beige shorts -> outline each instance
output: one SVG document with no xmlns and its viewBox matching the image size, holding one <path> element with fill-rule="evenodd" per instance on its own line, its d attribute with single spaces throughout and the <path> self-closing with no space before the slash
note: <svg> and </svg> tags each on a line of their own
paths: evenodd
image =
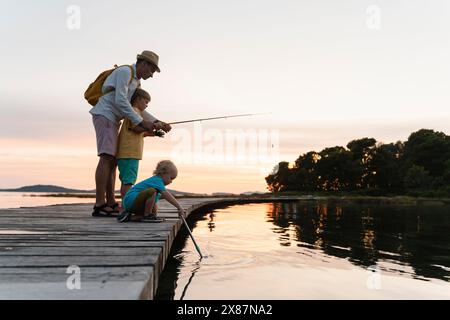
<svg viewBox="0 0 450 320">
<path fill-rule="evenodd" d="M 105 117 L 100 115 L 93 115 L 93 123 L 95 130 L 96 134 L 97 148 L 97 152 L 98 156 L 103 154 L 107 154 L 112 156 L 116 156 L 118 141 L 118 137 L 119 125 L 109 120 Z"/>
</svg>

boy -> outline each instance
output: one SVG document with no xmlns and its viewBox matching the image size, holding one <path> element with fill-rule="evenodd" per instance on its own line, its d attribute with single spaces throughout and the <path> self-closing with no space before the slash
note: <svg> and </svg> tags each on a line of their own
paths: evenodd
<svg viewBox="0 0 450 320">
<path fill-rule="evenodd" d="M 171 193 L 167 191 L 165 186 L 169 185 L 177 177 L 178 171 L 175 165 L 169 160 L 163 160 L 158 163 L 153 176 L 133 186 L 126 194 L 123 200 L 124 211 L 117 218 L 119 222 L 136 221 L 140 221 L 144 219 L 150 222 L 161 222 L 165 219 L 158 218 L 157 213 L 156 204 L 160 198 L 164 199 L 177 208 L 179 217 L 185 217 L 185 211 Z"/>
<path fill-rule="evenodd" d="M 154 136 L 153 132 L 147 131 L 140 126 L 133 126 L 132 122 L 128 119 L 125 119 L 120 130 L 118 141 L 118 148 L 116 157 L 118 160 L 119 178 L 121 182 L 121 194 L 122 200 L 129 189 L 135 184 L 137 177 L 139 162 L 142 158 L 143 153 L 144 137 L 149 136 Z M 138 88 L 135 92 L 131 99 L 131 104 L 138 115 L 142 115 L 143 111 L 147 108 L 148 103 L 152 100 L 148 92 L 142 89 Z"/>
</svg>

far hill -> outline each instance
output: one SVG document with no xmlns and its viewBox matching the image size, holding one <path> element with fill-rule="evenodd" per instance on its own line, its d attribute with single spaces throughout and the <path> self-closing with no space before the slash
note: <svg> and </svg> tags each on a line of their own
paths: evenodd
<svg viewBox="0 0 450 320">
<path fill-rule="evenodd" d="M 50 185 L 34 185 L 30 186 L 24 186 L 19 188 L 13 189 L 0 189 L 0 191 L 5 192 L 46 192 L 65 193 L 89 193 L 94 191 L 92 190 L 81 190 L 65 188 L 60 186 Z"/>
<path fill-rule="evenodd" d="M 19 188 L 11 189 L 0 189 L 0 192 L 35 192 L 56 193 L 79 193 L 88 194 L 95 193 L 95 190 L 86 190 L 72 189 L 59 186 L 51 185 L 33 185 L 29 186 L 24 186 Z M 208 196 L 205 194 L 201 194 L 185 192 L 174 190 L 166 189 L 171 192 L 177 196 L 192 196 L 190 197 L 199 196 Z M 116 193 L 120 193 L 120 191 L 116 190 Z"/>
</svg>

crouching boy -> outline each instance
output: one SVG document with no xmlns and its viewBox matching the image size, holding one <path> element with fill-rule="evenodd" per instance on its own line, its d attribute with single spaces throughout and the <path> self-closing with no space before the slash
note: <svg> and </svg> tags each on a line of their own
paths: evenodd
<svg viewBox="0 0 450 320">
<path fill-rule="evenodd" d="M 185 217 L 185 211 L 180 204 L 166 188 L 165 186 L 169 185 L 177 176 L 178 170 L 171 160 L 163 160 L 158 163 L 153 176 L 133 186 L 126 194 L 123 200 L 124 211 L 117 218 L 119 222 L 136 221 L 161 222 L 165 220 L 157 217 L 157 203 L 160 199 L 164 199 L 177 208 L 179 217 Z"/>
</svg>

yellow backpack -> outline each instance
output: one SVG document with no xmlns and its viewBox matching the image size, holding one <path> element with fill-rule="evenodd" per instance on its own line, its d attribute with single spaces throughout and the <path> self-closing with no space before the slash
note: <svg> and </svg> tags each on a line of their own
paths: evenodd
<svg viewBox="0 0 450 320">
<path fill-rule="evenodd" d="M 102 96 L 110 92 L 114 91 L 114 88 L 106 92 L 102 92 L 102 88 L 103 84 L 108 76 L 115 70 L 120 66 L 114 65 L 115 68 L 104 71 L 98 75 L 94 82 L 91 83 L 87 89 L 84 94 L 85 99 L 87 100 L 90 105 L 95 106 L 100 98 Z M 127 65 L 131 70 L 131 75 L 130 79 L 129 84 L 130 85 L 134 77 L 134 69 L 132 65 Z"/>
</svg>

